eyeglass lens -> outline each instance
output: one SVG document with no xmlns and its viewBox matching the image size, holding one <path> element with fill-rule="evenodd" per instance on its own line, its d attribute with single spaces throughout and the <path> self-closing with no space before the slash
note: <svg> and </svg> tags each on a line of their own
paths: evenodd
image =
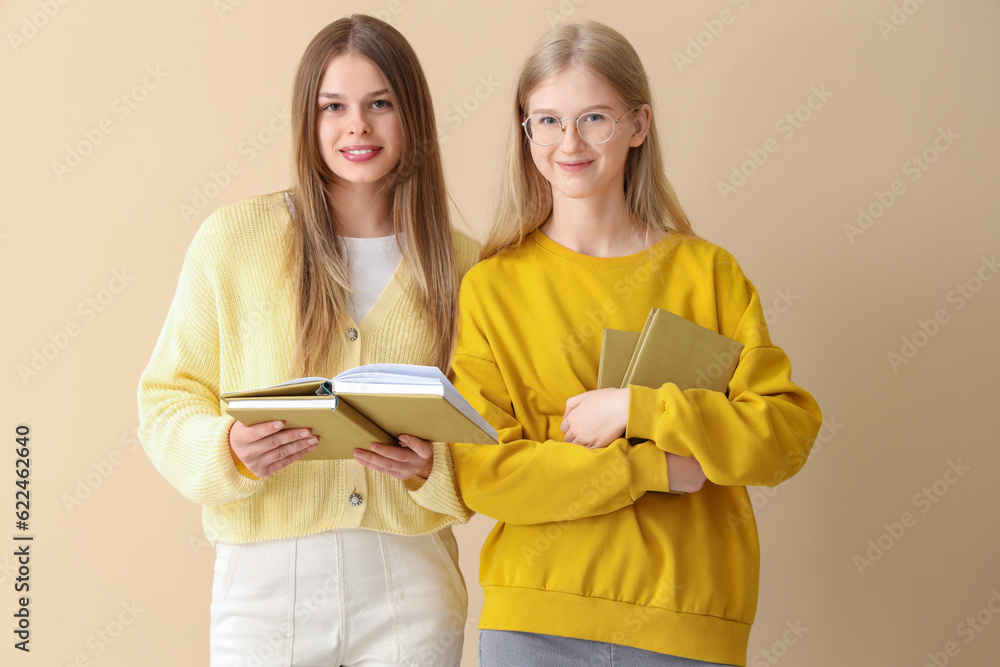
<svg viewBox="0 0 1000 667">
<path fill-rule="evenodd" d="M 614 131 L 615 125 L 614 119 L 606 114 L 595 112 L 590 112 L 582 115 L 576 120 L 578 131 L 582 139 L 590 143 L 602 143 L 610 139 Z M 537 114 L 529 117 L 525 125 L 528 136 L 532 141 L 542 145 L 547 145 L 557 142 L 562 132 L 562 125 L 559 119 L 547 114 Z"/>
</svg>

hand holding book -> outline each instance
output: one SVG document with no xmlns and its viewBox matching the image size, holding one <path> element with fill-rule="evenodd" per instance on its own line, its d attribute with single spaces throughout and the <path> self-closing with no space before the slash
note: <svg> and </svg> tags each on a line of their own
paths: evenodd
<svg viewBox="0 0 1000 667">
<path fill-rule="evenodd" d="M 433 466 L 433 443 L 405 434 L 399 436 L 400 447 L 395 447 L 373 442 L 370 451 L 354 449 L 354 460 L 362 465 L 400 480 L 406 480 L 416 476 L 426 479 L 430 476 Z"/>
<path fill-rule="evenodd" d="M 624 437 L 628 413 L 629 388 L 605 388 L 586 392 L 570 398 L 567 402 L 563 421 L 560 428 L 564 433 L 564 441 L 595 449 L 606 447 L 619 438 Z M 664 452 L 667 469 L 672 493 L 685 493 L 699 491 L 707 479 L 699 463 L 692 457 L 686 457 Z"/>
<path fill-rule="evenodd" d="M 672 382 L 682 389 L 699 388 L 725 392 L 739 359 L 743 345 L 666 310 L 653 307 L 641 332 L 604 329 L 597 389 L 570 398 L 567 402 L 561 429 L 566 441 L 594 448 L 604 447 L 626 434 L 630 384 L 655 388 Z M 699 490 L 706 479 L 700 464 L 694 458 L 665 453 L 673 491 L 686 492 Z"/>
<path fill-rule="evenodd" d="M 606 388 L 586 392 L 575 396 L 567 400 L 560 429 L 564 434 L 564 441 L 595 449 L 605 447 L 618 438 L 623 437 L 626 429 L 629 403 L 629 389 Z"/>
<path fill-rule="evenodd" d="M 229 434 L 230 448 L 235 457 L 256 477 L 263 478 L 275 473 L 316 449 L 318 440 L 310 429 L 294 428 L 285 429 L 285 423 L 280 421 L 271 421 L 249 425 L 236 421 L 231 428 Z"/>
</svg>

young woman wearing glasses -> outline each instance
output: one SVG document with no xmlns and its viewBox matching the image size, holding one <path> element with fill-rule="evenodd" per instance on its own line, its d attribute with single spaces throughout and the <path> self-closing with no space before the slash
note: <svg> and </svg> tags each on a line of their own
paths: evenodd
<svg viewBox="0 0 1000 667">
<path fill-rule="evenodd" d="M 562 26 L 545 37 L 528 56 L 517 83 L 514 128 L 498 217 L 479 263 L 465 276 L 460 295 L 461 327 L 453 369 L 456 387 L 500 431 L 500 446 L 451 445 L 460 491 L 470 509 L 499 520 L 483 547 L 480 575 L 485 594 L 479 648 L 481 665 L 743 665 L 758 592 L 759 548 L 745 485 L 776 485 L 802 467 L 820 425 L 820 412 L 812 396 L 792 382 L 788 357 L 770 341 L 758 295 L 730 253 L 694 235 L 664 173 L 646 74 L 632 46 L 618 33 L 598 23 Z M 743 343 L 744 349 L 726 393 L 664 386 L 595 390 L 603 327 L 639 331 L 652 307 L 663 308 Z"/>
</svg>

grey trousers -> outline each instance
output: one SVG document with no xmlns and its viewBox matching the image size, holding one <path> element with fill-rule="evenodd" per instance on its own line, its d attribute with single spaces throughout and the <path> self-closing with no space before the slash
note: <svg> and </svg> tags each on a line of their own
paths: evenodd
<svg viewBox="0 0 1000 667">
<path fill-rule="evenodd" d="M 663 654 L 609 643 L 534 633 L 493 630 L 480 630 L 478 647 L 479 667 L 709 667 L 724 667 L 717 664 Z"/>
</svg>

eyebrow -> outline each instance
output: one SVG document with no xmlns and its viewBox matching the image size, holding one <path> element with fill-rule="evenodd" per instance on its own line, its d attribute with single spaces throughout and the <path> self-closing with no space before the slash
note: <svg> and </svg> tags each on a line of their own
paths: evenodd
<svg viewBox="0 0 1000 667">
<path fill-rule="evenodd" d="M 325 99 L 345 99 L 345 96 L 338 93 L 330 92 L 320 92 L 318 96 Z M 369 99 L 389 94 L 390 92 L 388 88 L 384 88 L 367 94 L 364 99 Z"/>
<path fill-rule="evenodd" d="M 586 107 L 581 110 L 581 115 L 589 111 L 598 110 L 612 110 L 612 107 L 604 104 L 597 104 Z M 533 109 L 529 115 L 544 113 L 554 115 L 552 116 L 558 115 L 554 109 Z"/>
</svg>

